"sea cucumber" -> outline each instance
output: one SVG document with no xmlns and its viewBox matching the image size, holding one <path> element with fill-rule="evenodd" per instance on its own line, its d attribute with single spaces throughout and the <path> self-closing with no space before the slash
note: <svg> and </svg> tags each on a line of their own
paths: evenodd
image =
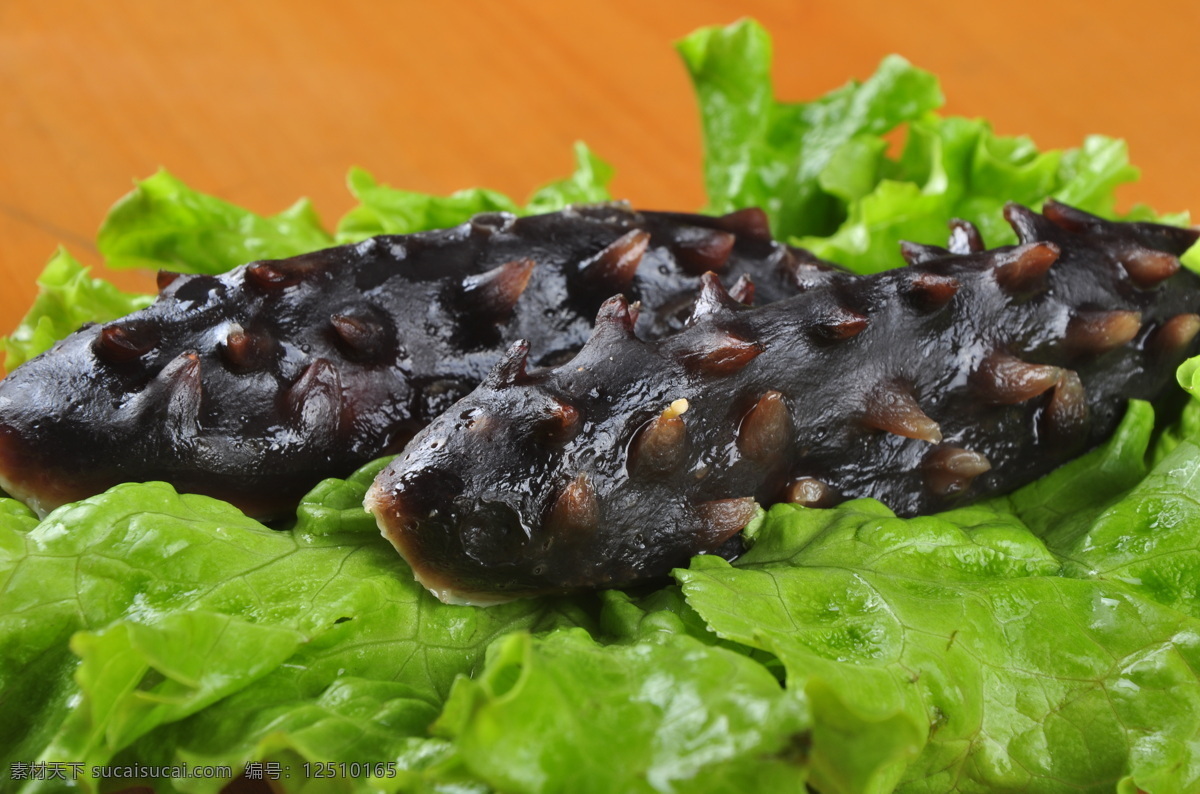
<svg viewBox="0 0 1200 794">
<path fill-rule="evenodd" d="M 114 322 L 85 327 L 0 381 L 0 488 L 42 512 L 127 481 L 166 480 L 180 490 L 222 497 L 258 518 L 285 516 L 307 490 L 325 477 L 343 476 L 378 456 L 397 452 L 414 432 L 476 386 L 514 339 L 527 338 L 531 360 L 545 365 L 570 358 L 587 338 L 602 300 L 620 292 L 641 305 L 636 331 L 651 337 L 679 329 L 691 308 L 702 272 L 717 269 L 741 300 L 773 301 L 824 278 L 831 271 L 806 253 L 771 240 L 764 213 L 751 209 L 720 217 L 634 211 L 616 202 L 524 218 L 501 213 L 480 215 L 455 228 L 402 236 L 384 236 L 283 260 L 250 263 L 221 276 L 160 274 L 160 296 L 151 306 Z"/>
<path fill-rule="evenodd" d="M 710 276 L 685 331 L 654 341 L 639 340 L 625 299 L 611 298 L 600 310 L 594 333 L 571 362 L 527 373 L 528 344 L 517 341 L 477 390 L 425 428 L 373 484 L 365 504 L 422 583 L 444 601 L 483 604 L 536 594 L 628 585 L 661 577 L 699 553 L 738 554 L 741 532 L 760 504 L 785 501 L 820 507 L 851 497 L 875 497 L 905 516 L 947 509 L 1026 484 L 1111 435 L 1129 398 L 1151 399 L 1162 391 L 1200 332 L 1200 277 L 1180 268 L 1179 258 L 1197 239 L 1197 231 L 1154 224 L 1110 222 L 1049 200 L 1040 214 L 1011 203 L 1004 212 L 1020 244 L 985 250 L 974 227 L 954 222 L 949 249 L 906 243 L 901 249 L 909 266 L 869 276 L 836 273 L 789 299 L 752 309 L 740 305 Z"/>
</svg>

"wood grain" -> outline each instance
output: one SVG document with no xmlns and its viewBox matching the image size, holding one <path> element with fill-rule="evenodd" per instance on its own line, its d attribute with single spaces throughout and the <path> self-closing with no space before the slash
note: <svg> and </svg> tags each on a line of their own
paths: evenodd
<svg viewBox="0 0 1200 794">
<path fill-rule="evenodd" d="M 126 288 L 151 290 L 149 274 L 104 272 L 93 244 L 95 230 L 107 209 L 137 179 L 164 166 L 197 188 L 263 213 L 277 212 L 303 194 L 311 197 L 330 227 L 353 202 L 342 184 L 348 166 L 361 164 L 390 185 L 441 193 L 479 184 L 520 196 L 571 168 L 571 144 L 581 138 L 618 168 L 613 192 L 645 207 L 691 209 L 702 204 L 699 127 L 690 85 L 671 43 L 698 26 L 757 16 L 774 34 L 776 92 L 796 101 L 870 74 L 882 56 L 895 51 L 941 76 L 948 113 L 988 117 L 1002 134 L 1029 134 L 1043 147 L 1075 146 L 1092 131 L 1125 138 L 1145 178 L 1121 193 L 1124 203 L 1147 202 L 1161 209 L 1200 209 L 1200 105 L 1194 98 L 1200 72 L 1194 46 L 1200 11 L 1192 2 L 1128 3 L 1104 0 L 1049 3 L 1015 0 L 997 4 L 928 0 L 906 2 L 745 0 L 655 0 L 464 2 L 149 0 L 6 0 L 0 11 L 0 334 L 14 327 L 35 293 L 34 277 L 60 243 Z"/>
<path fill-rule="evenodd" d="M 5 151 L 0 159 L 0 333 L 14 326 L 34 295 L 33 278 L 57 245 L 64 244 L 85 262 L 98 265 L 93 236 L 108 207 L 139 178 L 163 165 L 195 187 L 264 213 L 277 212 L 303 194 L 312 197 L 329 226 L 353 203 L 342 184 L 348 166 L 363 165 L 389 184 L 438 193 L 481 184 L 520 196 L 571 168 L 571 143 L 581 138 L 617 167 L 615 192 L 644 207 L 696 208 L 701 204 L 700 139 L 693 96 L 671 43 L 699 25 L 725 23 L 745 14 L 759 18 L 775 35 L 777 94 L 786 99 L 804 99 L 872 71 L 883 54 L 898 52 L 942 77 L 949 113 L 988 117 L 1003 134 L 1030 134 L 1042 147 L 1076 146 L 1090 131 L 1125 137 L 1145 177 L 1121 197 L 1167 209 L 1200 208 L 1200 104 L 1191 99 L 1200 80 L 1200 60 L 1192 54 L 1200 13 L 1196 4 L 1096 2 L 972 4 L 935 0 L 902 3 L 673 0 L 572 3 L 531 0 L 504 3 L 342 2 L 199 2 L 12 0 L 0 5 L 0 122 Z M 127 288 L 149 289 L 149 276 L 122 272 L 114 279 Z"/>
</svg>

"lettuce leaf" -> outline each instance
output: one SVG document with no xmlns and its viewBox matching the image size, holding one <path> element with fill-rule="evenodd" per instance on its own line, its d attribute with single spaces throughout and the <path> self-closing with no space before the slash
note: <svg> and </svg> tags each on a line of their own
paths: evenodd
<svg viewBox="0 0 1200 794">
<path fill-rule="evenodd" d="M 711 646 L 684 634 L 658 630 L 631 644 L 600 644 L 581 629 L 569 629 L 534 638 L 524 633 L 512 634 L 489 647 L 486 666 L 477 677 L 459 678 L 433 731 L 451 738 L 466 766 L 495 789 L 508 792 L 536 792 L 775 791 L 802 790 L 805 778 L 806 709 L 763 667 L 737 652 Z"/>
<path fill-rule="evenodd" d="M 574 149 L 576 167 L 573 173 L 567 177 L 546 184 L 535 191 L 524 209 L 525 214 L 544 213 L 558 211 L 572 204 L 605 202 L 612 199 L 608 186 L 614 174 L 613 167 L 597 156 L 582 142 L 576 142 Z"/>
<path fill-rule="evenodd" d="M 304 198 L 277 215 L 264 217 L 212 196 L 194 190 L 163 168 L 150 177 L 135 183 L 135 189 L 115 204 L 98 231 L 97 245 L 110 267 L 163 269 L 176 272 L 218 274 L 244 263 L 256 260 L 282 258 L 328 247 L 333 239 L 324 231 L 311 203 Z"/>
<path fill-rule="evenodd" d="M 1151 470 L 1149 474 L 1122 498 L 1108 505 L 1083 532 L 1073 536 L 1060 552 L 1073 572 L 1122 583 L 1133 590 L 1192 617 L 1200 619 L 1200 507 L 1200 436 L 1194 435 L 1184 439 Z"/>
<path fill-rule="evenodd" d="M 335 238 L 325 231 L 310 203 L 305 198 L 277 215 L 265 217 L 194 189 L 164 169 L 137 183 L 135 189 L 116 203 L 101 226 L 96 242 L 109 267 L 162 269 L 176 272 L 218 274 L 250 261 L 283 258 L 380 234 L 402 234 L 458 225 L 480 212 L 503 211 L 525 214 L 556 211 L 568 205 L 611 200 L 607 187 L 613 169 L 580 142 L 575 147 L 576 168 L 571 175 L 540 187 L 524 208 L 501 193 L 484 189 L 465 190 L 443 197 L 382 186 L 363 169 L 351 169 L 346 182 L 359 203 L 340 220 Z M 154 296 L 124 293 L 100 278 L 88 278 L 88 271 L 61 248 L 39 277 L 40 294 L 14 333 L 0 339 L 7 371 L 41 353 L 85 323 L 110 321 L 150 304 Z"/>
<path fill-rule="evenodd" d="M 338 243 L 355 242 L 372 236 L 384 234 L 404 234 L 426 229 L 455 226 L 477 213 L 498 211 L 515 212 L 519 209 L 509 197 L 495 191 L 479 188 L 462 190 L 444 197 L 393 188 L 378 184 L 374 177 L 362 168 L 352 168 L 347 177 L 347 188 L 360 203 L 339 220 L 337 235 Z"/>
<path fill-rule="evenodd" d="M 57 510 L 34 528 L 19 510 L 0 513 L 0 711 L 28 715 L 30 719 L 0 721 L 0 775 L 9 776 L 13 763 L 36 759 L 103 764 L 134 756 L 143 763 L 224 763 L 240 769 L 247 761 L 287 751 L 307 761 L 392 759 L 421 739 L 457 675 L 470 672 L 489 641 L 508 631 L 588 624 L 589 619 L 568 600 L 525 601 L 488 609 L 445 606 L 427 593 L 377 532 L 281 532 L 266 528 L 222 502 L 198 496 L 179 496 L 166 484 L 125 484 L 97 497 Z M 216 791 L 221 781 L 189 780 L 185 790 Z M 21 790 L 43 790 L 36 780 Z"/>
<path fill-rule="evenodd" d="M 763 791 L 792 791 L 806 779 L 821 791 L 1108 790 L 1183 791 L 1200 784 L 1200 634 L 1194 522 L 1185 511 L 1163 531 L 1164 503 L 1190 491 L 1200 450 L 1188 439 L 1136 486 L 1153 419 L 1148 406 L 1136 403 L 1109 444 L 1009 498 L 935 516 L 903 521 L 869 499 L 825 511 L 778 506 L 752 531 L 756 545 L 735 566 L 704 556 L 676 575 L 682 585 L 634 596 L 613 592 L 593 600 L 547 599 L 484 609 L 441 605 L 414 583 L 389 546 L 352 512 L 381 461 L 344 480 L 327 480 L 306 497 L 295 531 L 270 531 L 216 500 L 176 494 L 164 484 L 128 485 L 56 512 L 41 523 L 13 500 L 0 500 L 0 707 L 31 716 L 0 725 L 7 766 L 22 759 L 121 764 L 277 764 L 291 776 L 286 790 L 304 791 L 303 764 L 325 760 L 392 763 L 382 778 L 329 781 L 343 791 L 556 790 L 722 791 L 740 785 Z M 1090 482 L 1117 495 L 1085 531 L 1048 544 L 1058 525 L 1052 507 L 1084 500 Z M 160 790 L 213 792 L 220 780 L 157 780 Z M 54 789 L 44 781 L 9 781 L 25 792 Z M 1122 510 L 1144 517 L 1131 542 Z"/>
<path fill-rule="evenodd" d="M 325 231 L 311 204 L 305 198 L 277 215 L 265 217 L 193 189 L 164 169 L 137 183 L 134 190 L 117 202 L 102 224 L 96 243 L 111 268 L 139 267 L 189 273 L 219 274 L 246 262 L 287 257 L 380 234 L 402 234 L 457 225 L 477 213 L 495 211 L 524 213 L 556 211 L 568 204 L 609 200 L 607 185 L 613 169 L 593 154 L 582 142 L 575 146 L 576 169 L 570 176 L 551 182 L 536 191 L 525 209 L 500 192 L 477 188 L 460 191 L 445 197 L 382 186 L 364 169 L 352 168 L 347 177 L 347 186 L 359 203 L 340 220 L 335 238 Z"/>
<path fill-rule="evenodd" d="M 810 103 L 779 103 L 774 98 L 770 77 L 771 45 L 768 33 L 754 20 L 744 20 L 724 28 L 701 28 L 676 45 L 691 75 L 700 105 L 705 147 L 705 180 L 710 212 L 726 212 L 746 206 L 761 206 L 770 217 L 777 236 L 824 235 L 833 232 L 844 216 L 843 202 L 820 186 L 819 177 L 835 159 L 843 170 L 851 159 L 838 154 L 848 147 L 858 154 L 868 154 L 859 168 L 868 169 L 878 165 L 881 152 L 875 141 L 901 123 L 915 119 L 942 104 L 942 96 L 936 78 L 895 55 L 885 58 L 874 76 L 860 84 L 853 82 Z"/>
<path fill-rule="evenodd" d="M 1137 179 L 1124 142 L 1098 135 L 1088 137 L 1078 149 L 1040 152 L 1029 138 L 996 135 L 986 121 L 940 116 L 934 112 L 943 102 L 937 79 L 896 56 L 886 57 L 873 75 L 861 83 L 853 82 L 818 99 L 798 104 L 775 100 L 770 77 L 771 48 L 769 34 L 751 19 L 727 27 L 701 29 L 678 43 L 699 99 L 705 142 L 705 175 L 710 211 L 721 212 L 755 204 L 767 210 L 775 234 L 862 274 L 902 266 L 897 246 L 902 239 L 944 245 L 951 217 L 973 221 L 989 246 L 1012 244 L 1016 237 L 1000 215 L 1004 204 L 1011 200 L 1038 209 L 1049 196 L 1105 217 L 1115 217 L 1115 187 Z M 1137 219 L 1186 224 L 1187 215 L 1159 216 L 1141 206 L 1130 214 Z M 887 133 L 904 126 L 906 133 L 902 154 L 892 158 Z M 1200 267 L 1200 246 L 1185 259 Z"/>
<path fill-rule="evenodd" d="M 4 368 L 10 371 L 25 361 L 49 349 L 54 343 L 88 322 L 104 322 L 118 318 L 149 304 L 153 297 L 122 292 L 107 281 L 89 276 L 90 269 L 83 266 L 62 247 L 47 263 L 38 280 L 39 294 L 13 333 L 0 339 L 0 347 L 5 353 Z"/>
<path fill-rule="evenodd" d="M 1122 423 L 1104 445 L 1064 465 L 1048 476 L 1034 482 L 1009 495 L 996 498 L 982 506 L 1000 513 L 1012 513 L 1057 554 L 1064 554 L 1105 509 L 1121 500 L 1146 476 L 1149 448 L 1155 429 L 1155 413 L 1149 403 L 1132 400 Z"/>
<path fill-rule="evenodd" d="M 1114 187 L 1137 178 L 1137 171 L 1128 164 L 1125 142 L 1098 136 L 1087 137 L 1082 148 L 1063 151 L 1039 152 L 1029 139 L 997 136 L 986 121 L 936 117 L 932 114 L 911 123 L 907 147 L 892 171 L 893 177 L 884 179 L 849 204 L 847 220 L 829 237 L 802 236 L 795 241 L 822 257 L 847 264 L 858 272 L 875 272 L 903 265 L 897 249 L 900 239 L 944 245 L 947 236 L 946 219 L 959 217 L 974 223 L 989 246 L 1013 244 L 1017 238 L 1002 217 L 1003 204 L 1012 201 L 1039 209 L 1046 197 L 1054 197 L 1094 213 L 1114 217 Z"/>
<path fill-rule="evenodd" d="M 777 505 L 759 532 L 757 544 L 735 568 L 719 558 L 701 557 L 677 574 L 689 602 L 720 636 L 778 655 L 787 670 L 788 688 L 806 693 L 812 715 L 812 780 L 821 792 L 914 791 L 1107 791 L 1123 779 L 1147 791 L 1190 791 L 1200 785 L 1200 621 L 1110 578 L 1064 576 L 1057 558 L 1015 519 L 971 521 L 968 513 L 900 520 L 876 502 L 858 501 L 824 512 Z"/>
<path fill-rule="evenodd" d="M 590 203 L 611 200 L 606 186 L 612 177 L 612 168 L 593 154 L 584 143 L 575 144 L 576 170 L 569 177 L 554 181 L 538 189 L 523 209 L 510 197 L 495 191 L 479 188 L 458 191 L 448 196 L 437 196 L 380 185 L 369 173 L 360 168 L 351 169 L 347 179 L 348 187 L 360 204 L 340 219 L 336 236 L 339 243 L 355 242 L 379 234 L 404 234 L 458 225 L 478 213 L 501 211 L 522 214 L 556 211 L 572 203 Z"/>
</svg>

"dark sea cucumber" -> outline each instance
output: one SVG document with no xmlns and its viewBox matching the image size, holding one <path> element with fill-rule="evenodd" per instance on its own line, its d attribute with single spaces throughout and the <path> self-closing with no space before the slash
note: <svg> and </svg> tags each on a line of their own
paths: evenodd
<svg viewBox="0 0 1200 794">
<path fill-rule="evenodd" d="M 652 338 L 679 329 L 693 306 L 701 274 L 715 269 L 741 300 L 775 301 L 832 272 L 805 252 L 772 241 L 763 212 L 748 209 L 722 217 L 635 211 L 615 202 L 523 218 L 501 213 L 481 215 L 453 229 L 379 238 L 287 259 L 250 263 L 221 276 L 160 275 L 161 294 L 153 305 L 114 322 L 83 328 L 0 381 L 0 487 L 43 513 L 60 504 L 89 496 L 120 482 L 166 479 L 180 490 L 224 498 L 259 518 L 286 515 L 306 491 L 324 477 L 343 476 L 378 456 L 398 451 L 413 433 L 478 384 L 514 339 L 530 339 L 530 360 L 543 365 L 570 359 L 589 335 L 597 308 L 615 293 L 640 302 L 636 331 Z"/>
<path fill-rule="evenodd" d="M 986 250 L 970 224 L 955 222 L 949 249 L 905 244 L 908 267 L 868 276 L 834 273 L 789 299 L 752 309 L 733 301 L 716 279 L 708 276 L 686 331 L 651 342 L 637 338 L 627 302 L 618 296 L 602 306 L 593 335 L 573 359 L 555 368 L 527 372 L 528 344 L 517 342 L 478 389 L 424 429 L 377 479 L 366 498 L 382 529 L 424 585 L 447 602 L 489 603 L 527 595 L 626 585 L 662 577 L 697 553 L 735 554 L 756 505 L 784 501 L 822 507 L 850 497 L 876 497 L 901 515 L 926 514 L 1011 490 L 1038 477 L 1111 435 L 1130 398 L 1154 399 L 1171 380 L 1176 366 L 1195 349 L 1200 323 L 1200 279 L 1177 260 L 1197 240 L 1197 231 L 1152 224 L 1109 222 L 1051 201 L 1040 214 L 1013 204 L 1005 212 L 1021 244 Z"/>
</svg>

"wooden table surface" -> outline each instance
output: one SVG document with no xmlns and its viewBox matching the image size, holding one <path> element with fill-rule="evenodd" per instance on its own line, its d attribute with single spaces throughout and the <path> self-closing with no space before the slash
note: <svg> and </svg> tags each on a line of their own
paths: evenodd
<svg viewBox="0 0 1200 794">
<path fill-rule="evenodd" d="M 697 27 L 754 15 L 774 33 L 776 93 L 783 99 L 805 100 L 855 77 L 866 78 L 886 53 L 897 52 L 941 76 L 949 113 L 988 117 L 1002 134 L 1029 134 L 1043 147 L 1075 146 L 1090 132 L 1127 138 L 1144 180 L 1121 193 L 1123 203 L 1147 202 L 1163 210 L 1200 209 L 1200 58 L 1196 54 L 1200 6 L 1188 1 L 1134 3 L 1100 0 L 1049 3 L 1015 0 L 994 4 L 941 0 L 870 2 L 863 0 L 647 0 L 474 2 L 229 0 L 1 0 L 0 19 L 0 334 L 13 328 L 34 295 L 34 277 L 60 242 L 86 263 L 101 265 L 92 239 L 107 209 L 132 183 L 164 166 L 193 186 L 263 213 L 276 212 L 307 194 L 330 226 L 353 203 L 343 184 L 347 167 L 359 164 L 393 186 L 442 193 L 469 186 L 487 186 L 524 198 L 536 185 L 570 171 L 573 141 L 583 139 L 618 169 L 613 192 L 645 207 L 691 209 L 703 203 L 698 119 L 689 82 L 671 43 Z M 116 274 L 123 287 L 151 289 L 149 275 Z"/>
<path fill-rule="evenodd" d="M 945 0 L 898 2 L 774 0 L 611 0 L 603 2 L 361 2 L 181 0 L 3 0 L 0 7 L 0 334 L 13 328 L 34 295 L 34 277 L 60 242 L 86 263 L 100 265 L 93 234 L 109 206 L 139 178 L 164 166 L 193 186 L 260 212 L 274 213 L 307 194 L 331 227 L 353 201 L 343 186 L 347 167 L 359 164 L 393 186 L 436 192 L 484 185 L 524 198 L 537 185 L 571 170 L 571 143 L 580 138 L 617 167 L 615 193 L 645 207 L 692 209 L 702 204 L 699 126 L 690 84 L 671 43 L 699 26 L 755 15 L 774 33 L 776 93 L 783 99 L 808 99 L 853 77 L 866 78 L 886 53 L 898 52 L 942 77 L 948 113 L 989 117 L 1002 134 L 1030 134 L 1043 148 L 1076 145 L 1091 131 L 1127 138 L 1144 180 L 1121 194 L 1125 204 L 1143 200 L 1163 210 L 1200 209 L 1200 59 L 1196 55 L 1200 5 L 1190 2 L 1129 3 L 1112 0 L 987 4 Z M 148 276 L 123 272 L 115 279 L 126 287 L 151 288 Z"/>
</svg>

